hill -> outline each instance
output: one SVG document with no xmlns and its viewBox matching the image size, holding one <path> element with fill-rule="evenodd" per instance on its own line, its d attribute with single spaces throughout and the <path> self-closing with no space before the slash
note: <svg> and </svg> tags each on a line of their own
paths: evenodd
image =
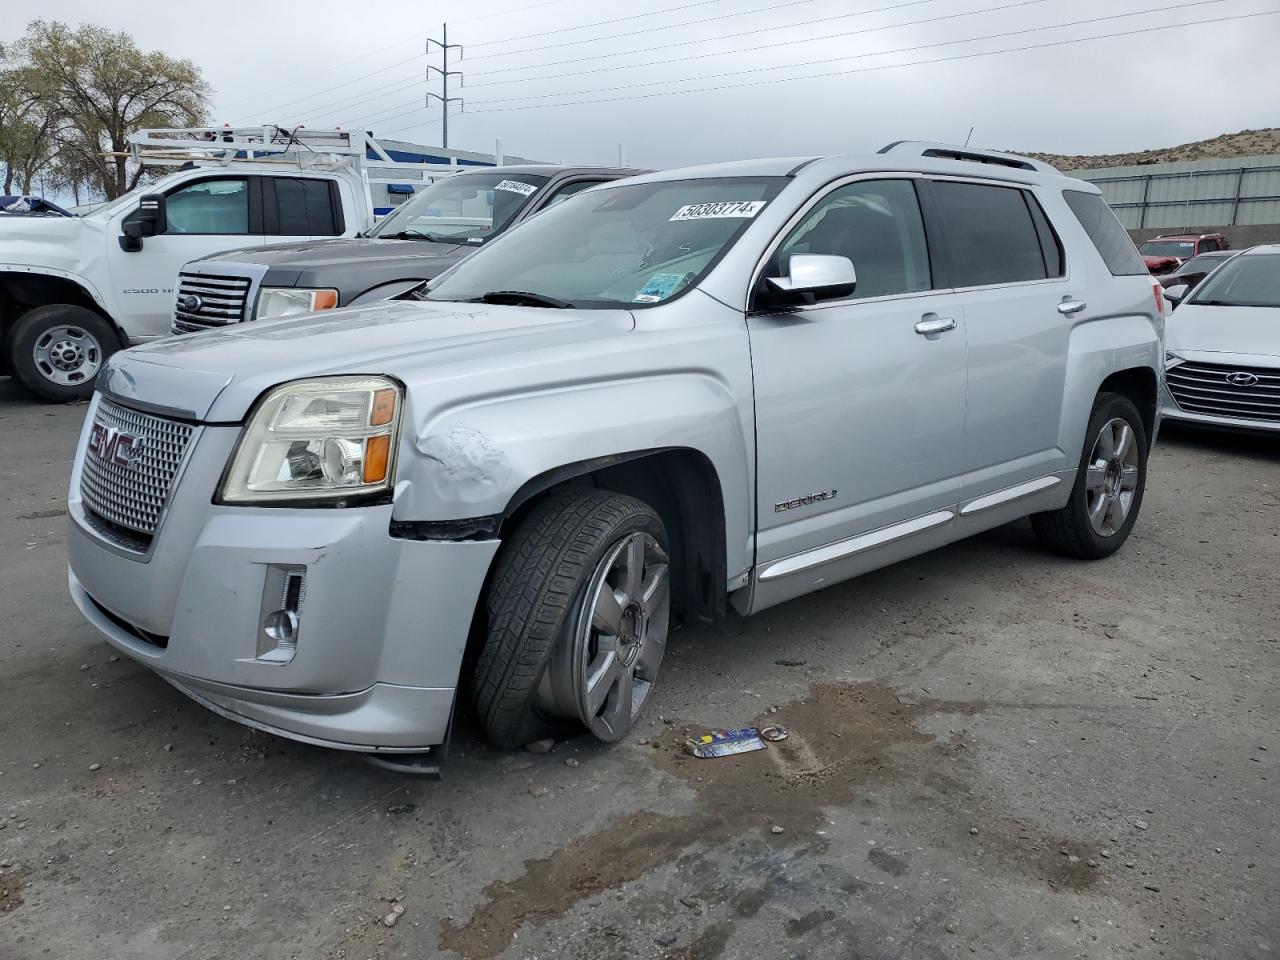
<svg viewBox="0 0 1280 960">
<path fill-rule="evenodd" d="M 1247 130 L 1181 145 L 1130 153 L 1092 156 L 1082 155 L 1074 156 L 1032 152 L 1025 155 L 1047 162 L 1064 171 L 1182 161 L 1276 154 L 1280 154 L 1280 127 L 1254 130 Z"/>
</svg>

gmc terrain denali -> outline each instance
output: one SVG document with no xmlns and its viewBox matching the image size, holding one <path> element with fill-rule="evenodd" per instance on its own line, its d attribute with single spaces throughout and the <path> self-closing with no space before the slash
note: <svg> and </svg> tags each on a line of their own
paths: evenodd
<svg viewBox="0 0 1280 960">
<path fill-rule="evenodd" d="M 378 755 L 429 751 L 444 742 L 458 691 L 469 691 L 490 738 L 508 748 L 577 726 L 608 742 L 624 737 L 654 689 L 671 622 L 759 610 L 1028 514 L 1047 545 L 1081 558 L 1107 557 L 1125 541 L 1140 511 L 1163 364 L 1163 304 L 1133 245 L 1092 186 L 1020 157 L 900 142 L 871 157 L 746 161 L 648 175 L 583 192 L 492 242 L 406 300 L 216 330 L 129 350 L 111 358 L 89 408 L 70 485 L 70 590 L 81 611 L 108 641 L 224 717 L 303 741 Z"/>
</svg>

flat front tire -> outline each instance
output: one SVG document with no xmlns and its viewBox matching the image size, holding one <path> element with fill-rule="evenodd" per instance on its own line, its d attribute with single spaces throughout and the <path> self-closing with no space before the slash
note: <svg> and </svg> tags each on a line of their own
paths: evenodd
<svg viewBox="0 0 1280 960">
<path fill-rule="evenodd" d="M 574 489 L 553 495 L 533 509 L 502 547 L 486 601 L 488 629 L 473 675 L 474 701 L 489 738 L 498 746 L 512 748 L 584 727 L 599 740 L 612 743 L 626 736 L 649 698 L 665 652 L 670 612 L 670 571 L 666 530 L 653 508 L 636 498 L 593 489 Z"/>
<path fill-rule="evenodd" d="M 102 316 L 86 308 L 69 304 L 52 304 L 32 309 L 17 320 L 10 337 L 9 350 L 10 364 L 15 375 L 32 392 L 44 400 L 52 402 L 69 402 L 88 399 L 92 394 L 97 375 L 108 357 L 119 347 L 119 341 L 113 328 Z"/>
<path fill-rule="evenodd" d="M 1125 396 L 1102 392 L 1096 399 L 1091 413 L 1076 479 L 1066 506 L 1059 510 L 1032 515 L 1033 528 L 1042 542 L 1058 552 L 1084 559 L 1100 559 L 1111 555 L 1123 545 L 1136 522 L 1144 495 L 1149 450 L 1145 427 L 1136 406 Z"/>
</svg>

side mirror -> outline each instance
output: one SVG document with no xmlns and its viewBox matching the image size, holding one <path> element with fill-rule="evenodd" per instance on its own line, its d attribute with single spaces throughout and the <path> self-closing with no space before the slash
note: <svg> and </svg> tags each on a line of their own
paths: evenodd
<svg viewBox="0 0 1280 960">
<path fill-rule="evenodd" d="M 856 288 L 856 272 L 852 261 L 845 256 L 809 254 L 796 254 L 789 258 L 787 276 L 766 278 L 766 298 L 775 306 L 808 304 L 827 299 L 836 299 L 850 296 Z"/>
<path fill-rule="evenodd" d="M 1166 300 L 1170 302 L 1171 306 L 1176 307 L 1186 296 L 1190 290 L 1189 284 L 1181 283 L 1170 285 L 1162 291 Z"/>
<path fill-rule="evenodd" d="M 123 239 L 136 241 L 162 233 L 167 230 L 167 216 L 166 199 L 163 194 L 147 194 L 140 197 L 139 205 L 125 220 L 122 226 Z M 129 249 L 125 245 L 122 239 L 122 248 Z"/>
</svg>

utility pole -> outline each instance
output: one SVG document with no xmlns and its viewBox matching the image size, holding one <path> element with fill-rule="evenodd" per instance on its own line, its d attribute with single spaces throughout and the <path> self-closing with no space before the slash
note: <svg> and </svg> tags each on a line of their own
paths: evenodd
<svg viewBox="0 0 1280 960">
<path fill-rule="evenodd" d="M 442 148 L 448 148 L 448 123 L 449 107 L 451 102 L 463 103 L 463 109 L 466 108 L 462 97 L 449 97 L 449 80 L 451 76 L 463 77 L 462 71 L 449 71 L 449 56 L 451 48 L 459 50 L 461 59 L 462 45 L 448 43 L 446 22 L 442 26 L 442 40 L 438 41 L 433 38 L 428 38 L 426 48 L 428 55 L 433 43 L 440 47 L 442 54 L 442 67 L 427 66 L 426 76 L 429 83 L 432 70 L 440 74 L 442 79 L 442 93 L 440 95 L 427 91 L 425 102 L 428 106 L 432 98 L 441 101 L 444 113 L 442 124 Z"/>
</svg>

